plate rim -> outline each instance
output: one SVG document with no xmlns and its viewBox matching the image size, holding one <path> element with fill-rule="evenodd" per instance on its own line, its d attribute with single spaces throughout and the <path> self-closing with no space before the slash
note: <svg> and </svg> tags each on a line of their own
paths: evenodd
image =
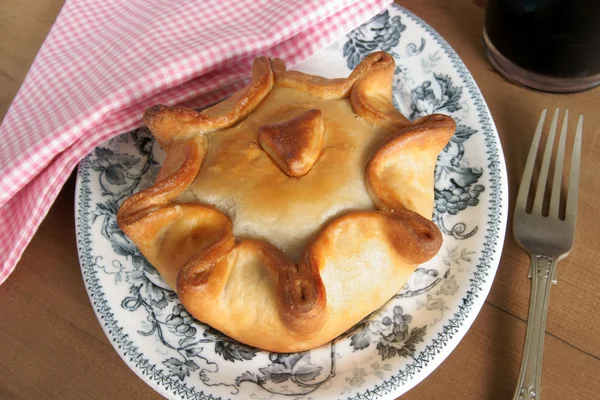
<svg viewBox="0 0 600 400">
<path fill-rule="evenodd" d="M 504 242 L 508 213 L 508 184 L 505 160 L 498 134 L 489 109 L 473 77 L 459 56 L 443 37 L 428 24 L 409 10 L 397 4 L 392 4 L 385 9 L 397 9 L 427 32 L 448 57 L 453 68 L 462 80 L 475 106 L 484 137 L 485 149 L 491 195 L 487 209 L 490 219 L 486 227 L 486 234 L 482 244 L 481 255 L 477 263 L 466 295 L 462 297 L 463 303 L 443 327 L 444 331 L 439 333 L 410 363 L 383 382 L 362 390 L 347 399 L 356 400 L 397 396 L 407 392 L 421 382 L 443 362 L 458 345 L 471 327 L 487 298 L 497 271 Z M 164 373 L 143 357 L 143 353 L 118 325 L 107 303 L 103 289 L 92 266 L 91 243 L 91 228 L 87 223 L 90 211 L 84 207 L 84 201 L 91 202 L 91 192 L 86 185 L 89 181 L 89 154 L 78 165 L 75 192 L 75 213 L 77 250 L 86 291 L 96 315 L 105 334 L 120 357 L 135 374 L 156 391 L 167 398 L 174 394 L 188 398 L 215 399 L 212 394 L 196 390 Z"/>
<path fill-rule="evenodd" d="M 406 8 L 394 3 L 390 8 L 397 8 L 428 33 L 448 56 L 458 75 L 462 78 L 469 93 L 474 102 L 483 131 L 489 171 L 490 192 L 499 194 L 491 197 L 487 211 L 500 218 L 491 218 L 487 226 L 485 239 L 474 277 L 470 281 L 469 290 L 463 298 L 463 305 L 459 306 L 459 310 L 443 327 L 451 326 L 460 320 L 455 331 L 449 334 L 449 339 L 433 340 L 435 344 L 428 344 L 415 360 L 404 368 L 405 370 L 422 368 L 403 384 L 393 383 L 393 388 L 385 387 L 389 380 L 399 379 L 400 371 L 383 383 L 361 392 L 346 399 L 351 400 L 372 399 L 371 395 L 379 396 L 386 395 L 399 396 L 409 391 L 429 376 L 454 351 L 471 327 L 481 310 L 490 291 L 497 272 L 504 243 L 508 214 L 508 182 L 506 164 L 504 154 L 496 127 L 484 97 L 469 70 L 450 44 L 434 29 L 422 19 Z M 424 368 L 420 359 L 421 355 L 435 355 L 438 350 L 437 357 L 425 360 Z M 472 292 L 476 280 L 481 282 L 478 293 Z M 465 304 L 467 298 L 472 299 L 472 304 Z M 479 277 L 482 273 L 487 276 L 485 280 Z M 413 378 L 418 374 L 417 379 Z"/>
</svg>

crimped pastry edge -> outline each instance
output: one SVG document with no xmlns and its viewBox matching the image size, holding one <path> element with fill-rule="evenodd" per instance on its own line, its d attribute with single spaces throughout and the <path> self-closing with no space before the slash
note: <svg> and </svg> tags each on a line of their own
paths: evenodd
<svg viewBox="0 0 600 400">
<path fill-rule="evenodd" d="M 392 57 L 380 51 L 366 57 L 347 79 L 327 79 L 293 71 L 286 71 L 283 62 L 262 57 L 255 60 L 252 80 L 249 86 L 227 100 L 201 113 L 178 107 L 154 106 L 145 113 L 145 122 L 167 152 L 167 158 L 155 185 L 132 196 L 123 203 L 118 214 L 119 227 L 139 246 L 150 261 L 176 290 L 186 308 L 200 296 L 214 298 L 227 275 L 214 267 L 241 242 L 233 236 L 230 223 L 225 215 L 214 208 L 198 205 L 171 204 L 191 183 L 201 168 L 206 153 L 207 143 L 204 133 L 232 126 L 255 109 L 268 94 L 274 85 L 295 88 L 320 98 L 336 99 L 349 97 L 354 111 L 367 121 L 396 133 L 383 147 L 376 151 L 365 171 L 368 191 L 385 219 L 405 215 L 406 202 L 400 189 L 389 188 L 380 177 L 381 167 L 402 148 L 419 141 L 434 143 L 429 153 L 435 153 L 430 162 L 435 166 L 435 158 L 454 132 L 454 123 L 448 116 L 434 115 L 411 122 L 393 107 L 391 99 L 391 84 L 395 66 Z M 319 333 L 327 322 L 327 295 L 317 266 L 323 263 L 309 261 L 318 243 L 318 238 L 306 251 L 302 261 L 297 267 L 280 251 L 265 241 L 255 241 L 270 270 L 276 274 L 279 315 L 284 325 L 305 347 L 279 345 L 271 348 L 269 343 L 249 343 L 256 346 L 276 351 L 300 351 L 325 343 L 331 336 L 318 340 Z M 214 226 L 207 224 L 210 239 L 199 237 L 198 241 L 205 246 L 191 253 L 182 266 L 157 267 L 160 245 L 142 237 L 149 225 L 156 224 L 151 216 L 173 212 L 172 218 L 180 218 L 184 214 L 195 215 L 200 222 L 204 216 L 215 216 Z M 441 244 L 441 234 L 433 224 L 412 213 L 408 220 L 427 225 L 432 232 L 420 259 L 424 261 L 436 254 Z M 221 282 L 207 287 L 214 293 L 209 297 L 205 289 L 198 293 L 199 287 L 205 287 L 208 282 Z M 342 216 L 323 228 L 323 233 L 339 219 L 348 217 Z M 423 210 L 415 210 L 425 217 Z M 158 237 L 162 234 L 154 227 Z M 407 243 L 404 237 L 399 243 Z"/>
</svg>

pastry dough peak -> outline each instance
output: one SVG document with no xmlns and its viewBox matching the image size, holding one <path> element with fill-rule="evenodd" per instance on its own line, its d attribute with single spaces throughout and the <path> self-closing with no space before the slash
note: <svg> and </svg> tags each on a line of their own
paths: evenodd
<svg viewBox="0 0 600 400">
<path fill-rule="evenodd" d="M 324 125 L 321 110 L 311 109 L 285 122 L 269 125 L 259 126 L 257 138 L 261 146 L 281 169 L 286 174 L 293 177 L 299 177 L 306 174 L 316 161 L 320 154 L 323 146 Z"/>
</svg>

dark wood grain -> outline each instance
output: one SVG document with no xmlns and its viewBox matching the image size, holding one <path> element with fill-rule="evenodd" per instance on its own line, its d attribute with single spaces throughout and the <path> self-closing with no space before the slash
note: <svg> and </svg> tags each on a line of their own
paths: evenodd
<svg viewBox="0 0 600 400">
<path fill-rule="evenodd" d="M 484 0 L 407 0 L 398 2 L 430 23 L 457 51 L 473 75 L 488 103 L 497 126 L 506 158 L 512 206 L 534 127 L 543 108 L 569 107 L 572 113 L 584 113 L 586 117 L 577 238 L 572 255 L 560 264 L 558 272 L 559 285 L 552 287 L 543 366 L 542 395 L 544 399 L 595 399 L 600 391 L 600 282 L 595 271 L 599 247 L 600 179 L 595 164 L 600 157 L 600 89 L 573 95 L 552 95 L 535 92 L 510 84 L 495 71 L 486 60 L 481 42 L 484 8 Z M 95 317 L 82 280 L 76 249 L 73 211 L 74 179 L 72 175 L 12 274 L 0 288 L 0 399 L 158 399 L 162 398 L 131 371 L 112 348 Z M 405 395 L 402 399 L 460 399 L 471 400 L 511 398 L 519 367 L 527 316 L 529 282 L 525 277 L 529 261 L 515 243 L 509 226 L 502 258 L 492 290 L 479 316 L 466 336 L 446 361 L 425 380 Z M 0 5 L 0 118 L 1 120 L 62 5 L 62 0 L 4 0 Z"/>
</svg>

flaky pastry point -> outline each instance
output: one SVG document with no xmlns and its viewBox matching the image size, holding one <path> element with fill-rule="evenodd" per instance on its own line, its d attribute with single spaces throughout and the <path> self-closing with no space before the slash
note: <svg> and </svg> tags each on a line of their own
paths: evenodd
<svg viewBox="0 0 600 400">
<path fill-rule="evenodd" d="M 184 139 L 196 135 L 230 127 L 246 116 L 256 108 L 268 94 L 273 86 L 274 78 L 270 60 L 265 57 L 259 57 L 253 62 L 252 77 L 249 85 L 226 100 L 200 112 L 185 108 L 157 105 L 150 108 L 144 113 L 144 121 L 164 149 L 171 141 Z"/>
<path fill-rule="evenodd" d="M 410 125 L 398 130 L 372 157 L 366 169 L 366 180 L 367 188 L 375 204 L 379 210 L 394 212 L 400 209 L 407 209 L 415 211 L 426 218 L 431 219 L 434 205 L 434 174 L 437 157 L 453 135 L 455 131 L 456 125 L 453 119 L 445 115 L 439 114 L 433 114 L 413 121 Z"/>
<path fill-rule="evenodd" d="M 299 177 L 306 174 L 317 160 L 322 150 L 324 131 L 325 131 L 321 110 L 311 109 L 290 120 L 277 124 L 260 126 L 257 136 L 260 145 L 286 174 L 293 177 Z"/>
</svg>

